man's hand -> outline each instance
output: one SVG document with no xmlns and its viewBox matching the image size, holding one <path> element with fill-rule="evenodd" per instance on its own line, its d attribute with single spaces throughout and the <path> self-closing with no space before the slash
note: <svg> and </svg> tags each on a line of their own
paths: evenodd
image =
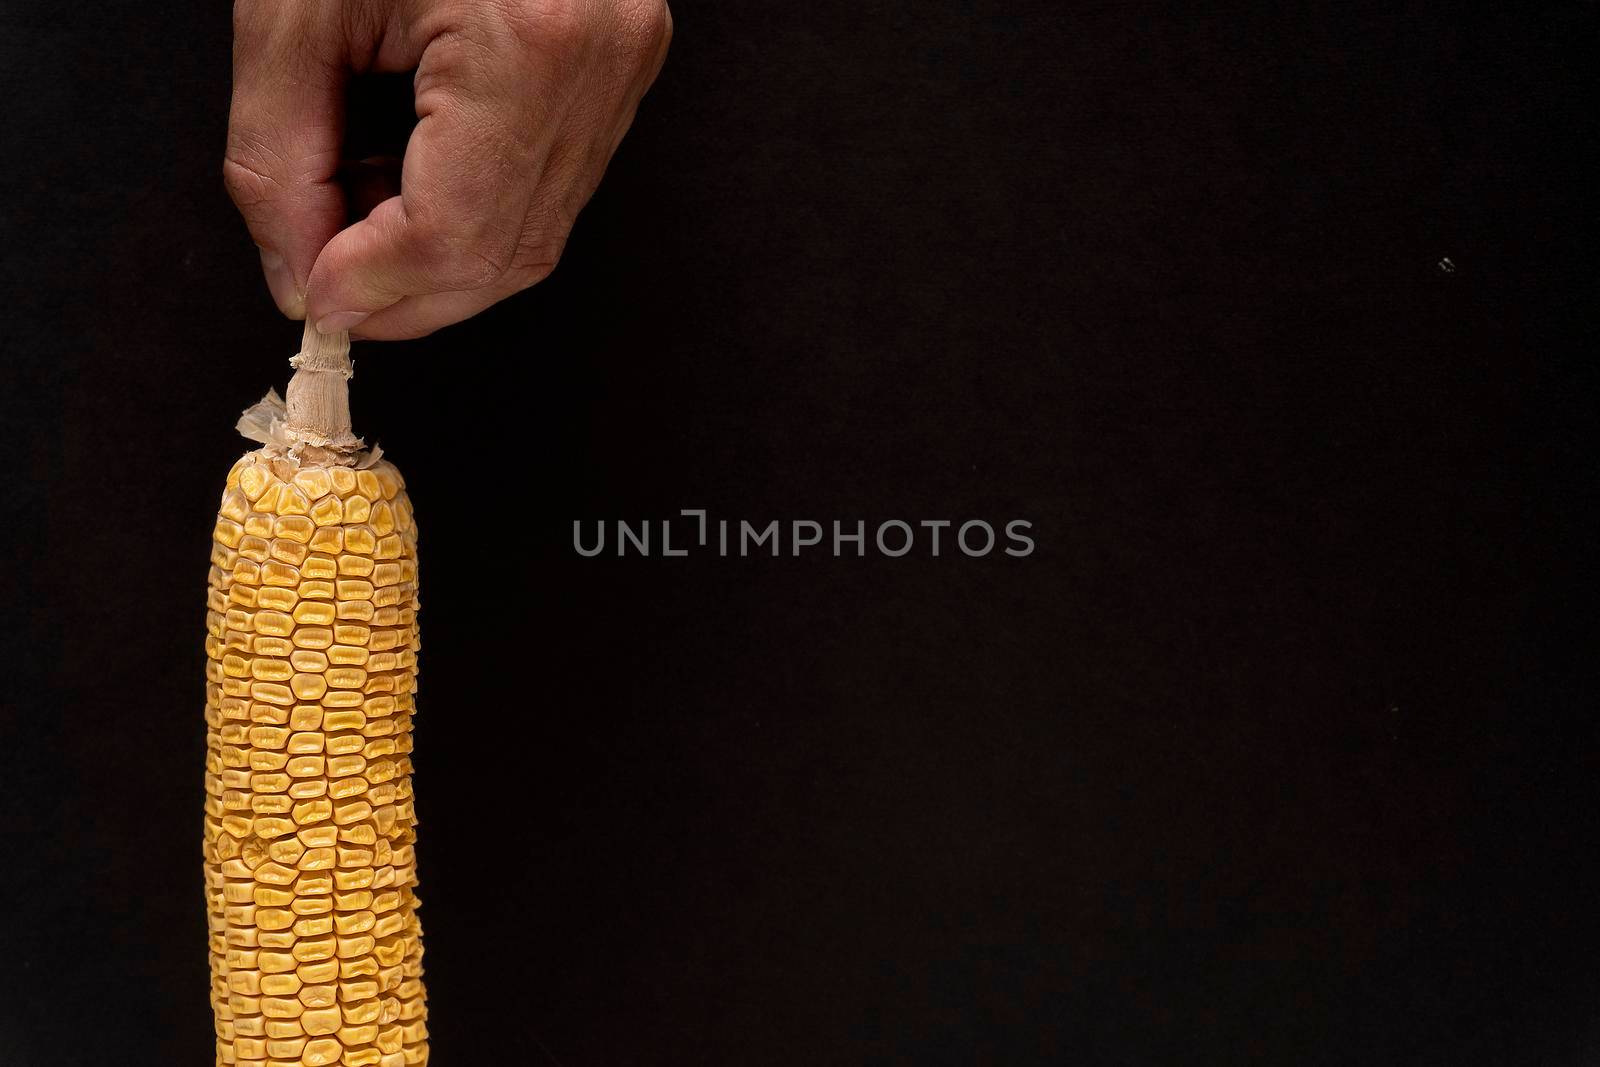
<svg viewBox="0 0 1600 1067">
<path fill-rule="evenodd" d="M 259 247 L 272 295 L 286 315 L 309 318 L 325 331 L 349 330 L 367 338 L 408 339 L 460 321 L 548 276 L 559 257 L 574 219 L 593 192 L 665 57 L 672 26 L 665 0 L 238 0 L 235 7 L 234 89 L 224 173 L 226 184 Z M 413 70 L 418 121 L 405 152 L 398 194 L 382 200 L 361 220 L 348 227 L 345 194 L 337 179 L 344 133 L 344 88 L 351 72 Z"/>
</svg>

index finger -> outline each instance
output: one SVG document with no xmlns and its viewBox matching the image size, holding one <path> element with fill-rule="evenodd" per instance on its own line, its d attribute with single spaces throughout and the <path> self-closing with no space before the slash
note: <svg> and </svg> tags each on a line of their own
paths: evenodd
<svg viewBox="0 0 1600 1067">
<path fill-rule="evenodd" d="M 284 313 L 296 318 L 304 316 L 304 292 L 317 254 L 345 222 L 345 200 L 336 178 L 344 124 L 343 90 L 347 73 L 346 37 L 326 5 L 283 5 L 264 0 L 239 0 L 235 7 L 234 84 L 223 173 L 225 184 L 260 250 L 272 295 Z"/>
</svg>

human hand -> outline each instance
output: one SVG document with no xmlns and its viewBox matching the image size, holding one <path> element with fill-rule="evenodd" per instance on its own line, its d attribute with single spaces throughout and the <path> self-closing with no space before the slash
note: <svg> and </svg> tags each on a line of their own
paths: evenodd
<svg viewBox="0 0 1600 1067">
<path fill-rule="evenodd" d="M 326 332 L 343 329 L 373 340 L 417 337 L 464 319 L 544 278 L 555 266 L 577 213 L 589 199 L 666 56 L 672 21 L 665 0 L 238 0 L 235 5 L 234 84 L 224 179 L 258 246 L 273 297 L 287 316 L 309 319 Z M 344 89 L 351 73 L 413 70 L 417 124 L 407 145 L 397 190 L 347 227 L 349 205 L 338 178 L 344 134 Z"/>
</svg>

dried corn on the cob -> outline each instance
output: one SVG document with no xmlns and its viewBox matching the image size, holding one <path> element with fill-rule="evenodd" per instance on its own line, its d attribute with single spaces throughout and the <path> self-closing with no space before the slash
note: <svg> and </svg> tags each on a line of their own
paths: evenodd
<svg viewBox="0 0 1600 1067">
<path fill-rule="evenodd" d="M 398 472 L 350 434 L 345 380 L 349 377 L 348 341 L 308 329 L 285 409 L 273 394 L 241 419 L 241 430 L 264 442 L 230 470 L 214 531 L 207 618 L 207 793 L 204 848 L 218 1064 L 263 1067 L 328 1065 L 390 1067 L 428 1062 L 417 903 L 410 757 L 417 655 L 416 536 L 411 507 Z"/>
</svg>

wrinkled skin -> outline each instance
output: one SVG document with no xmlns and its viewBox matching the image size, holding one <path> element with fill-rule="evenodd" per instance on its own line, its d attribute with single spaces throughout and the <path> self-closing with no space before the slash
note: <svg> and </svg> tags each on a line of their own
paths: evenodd
<svg viewBox="0 0 1600 1067">
<path fill-rule="evenodd" d="M 238 0 L 235 7 L 234 86 L 223 178 L 257 243 L 272 296 L 286 315 L 372 339 L 414 338 L 470 316 L 546 277 L 556 264 L 576 215 L 588 200 L 667 55 L 672 16 L 662 0 Z M 351 73 L 413 70 L 417 122 L 397 177 L 373 167 L 354 193 L 338 180 L 344 131 L 344 89 Z M 371 207 L 365 217 L 346 227 L 350 213 Z"/>
</svg>

